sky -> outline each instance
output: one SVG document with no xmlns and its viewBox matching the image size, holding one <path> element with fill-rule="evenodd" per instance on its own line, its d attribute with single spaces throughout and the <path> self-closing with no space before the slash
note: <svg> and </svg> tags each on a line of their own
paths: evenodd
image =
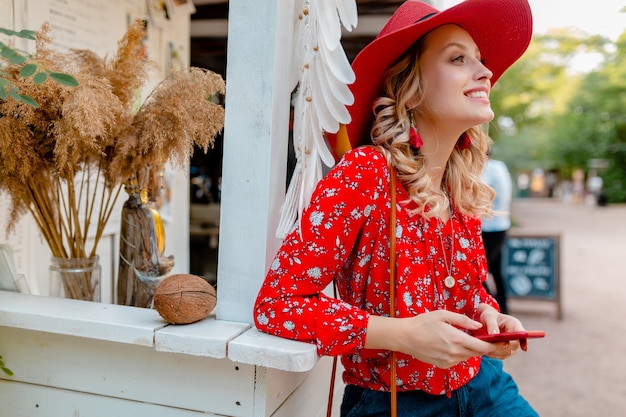
<svg viewBox="0 0 626 417">
<path fill-rule="evenodd" d="M 626 0 L 528 0 L 533 14 L 534 33 L 545 33 L 548 29 L 571 26 L 578 27 L 590 34 L 599 34 L 607 36 L 614 41 L 626 28 L 626 13 L 619 13 L 620 9 L 626 8 Z M 463 0 L 444 0 L 444 9 L 459 3 Z"/>
<path fill-rule="evenodd" d="M 591 35 L 603 35 L 614 41 L 626 30 L 626 13 L 619 13 L 622 8 L 626 9 L 626 0 L 580 0 L 563 2 L 559 0 L 529 0 L 533 16 L 534 33 L 544 33 L 551 28 L 570 27 L 576 27 Z M 603 60 L 600 54 L 580 54 L 571 61 L 568 69 L 572 72 L 589 72 Z"/>
<path fill-rule="evenodd" d="M 626 8 L 626 0 L 586 0 L 582 1 L 542 0 L 529 0 L 533 16 L 535 33 L 544 33 L 550 28 L 573 26 L 581 29 L 590 34 L 598 34 L 607 36 L 614 41 L 626 28 L 626 13 L 620 13 L 621 8 Z"/>
<path fill-rule="evenodd" d="M 533 14 L 533 32 L 537 34 L 544 34 L 551 28 L 574 27 L 578 28 L 590 35 L 603 35 L 614 41 L 626 30 L 626 13 L 620 13 L 620 9 L 626 9 L 626 0 L 528 0 Z M 594 68 L 601 60 L 600 55 L 586 54 L 581 54 L 572 61 L 571 70 L 577 72 L 585 72 Z M 462 0 L 444 0 L 444 9 L 460 2 Z"/>
</svg>

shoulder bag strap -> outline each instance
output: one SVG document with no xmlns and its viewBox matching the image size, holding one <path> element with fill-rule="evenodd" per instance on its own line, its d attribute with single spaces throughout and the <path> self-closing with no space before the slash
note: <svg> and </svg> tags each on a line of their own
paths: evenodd
<svg viewBox="0 0 626 417">
<path fill-rule="evenodd" d="M 390 294 L 390 317 L 395 317 L 395 302 L 396 298 L 395 293 L 396 265 L 396 190 L 395 171 L 391 164 L 389 164 L 390 178 L 390 200 L 391 204 L 390 211 Z M 392 351 L 390 361 L 390 379 L 391 401 L 391 417 L 397 417 L 397 412 L 396 408 L 397 400 L 396 377 L 396 356 L 395 351 Z"/>
</svg>

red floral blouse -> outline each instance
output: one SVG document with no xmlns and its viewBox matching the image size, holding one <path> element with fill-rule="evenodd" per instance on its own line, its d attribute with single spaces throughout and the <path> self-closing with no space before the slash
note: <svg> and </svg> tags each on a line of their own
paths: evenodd
<svg viewBox="0 0 626 417">
<path fill-rule="evenodd" d="M 388 166 L 382 154 L 373 148 L 364 146 L 346 153 L 340 163 L 321 180 L 302 216 L 301 227 L 288 235 L 270 267 L 255 304 L 254 319 L 259 330 L 282 337 L 315 343 L 320 355 L 342 355 L 343 382 L 375 390 L 389 391 L 391 352 L 364 348 L 369 315 L 389 316 L 389 247 L 390 183 Z M 497 307 L 495 300 L 485 292 L 482 282 L 488 274 L 481 235 L 480 220 L 455 211 L 448 222 L 410 214 L 406 203 L 407 193 L 397 180 L 397 240 L 396 317 L 405 317 L 444 308 L 476 319 L 478 303 L 485 302 Z M 475 357 L 447 369 L 442 369 L 397 352 L 397 387 L 398 391 L 421 390 L 434 394 L 448 393 L 464 385 L 478 372 L 481 357 Z M 325 294 L 334 278 L 341 300 Z M 455 282 L 451 289 L 444 285 L 450 266 Z"/>
</svg>

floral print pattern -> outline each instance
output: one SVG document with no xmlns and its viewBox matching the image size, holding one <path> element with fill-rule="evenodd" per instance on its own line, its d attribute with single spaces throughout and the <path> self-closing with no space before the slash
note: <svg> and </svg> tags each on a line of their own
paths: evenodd
<svg viewBox="0 0 626 417">
<path fill-rule="evenodd" d="M 352 150 L 320 181 L 302 218 L 301 226 L 288 235 L 270 267 L 255 304 L 254 317 L 258 330 L 286 338 L 315 343 L 320 355 L 340 355 L 345 369 L 343 382 L 375 390 L 389 390 L 390 367 L 388 351 L 364 349 L 369 315 L 389 316 L 389 242 L 390 186 L 388 166 L 382 154 L 370 146 Z M 456 212 L 445 225 L 439 218 L 428 219 L 409 213 L 410 203 L 406 205 L 407 193 L 397 180 L 396 263 L 396 317 L 406 317 L 444 308 L 476 319 L 478 303 L 486 302 L 498 308 L 493 298 L 487 294 L 481 283 L 488 275 L 479 219 Z M 441 369 L 397 352 L 397 385 L 399 391 L 420 390 L 435 394 L 447 393 L 465 384 L 479 371 L 480 358 L 476 357 L 448 369 Z M 456 282 L 452 288 L 446 288 L 443 282 L 450 268 Z M 339 299 L 331 296 L 333 279 L 339 293 Z"/>
</svg>

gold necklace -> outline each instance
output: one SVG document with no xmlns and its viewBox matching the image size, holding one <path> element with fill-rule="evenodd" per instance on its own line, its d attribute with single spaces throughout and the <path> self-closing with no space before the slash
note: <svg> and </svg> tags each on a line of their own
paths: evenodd
<svg viewBox="0 0 626 417">
<path fill-rule="evenodd" d="M 443 282 L 446 288 L 450 289 L 454 287 L 456 281 L 452 275 L 452 271 L 454 262 L 454 245 L 455 241 L 454 237 L 454 233 L 453 212 L 450 204 L 450 214 L 449 218 L 451 233 L 451 241 L 450 262 L 448 266 L 448 264 L 442 230 L 446 223 L 442 223 L 442 227 L 438 231 L 439 238 L 442 249 L 442 254 L 447 272 L 447 276 L 444 278 Z"/>
</svg>

